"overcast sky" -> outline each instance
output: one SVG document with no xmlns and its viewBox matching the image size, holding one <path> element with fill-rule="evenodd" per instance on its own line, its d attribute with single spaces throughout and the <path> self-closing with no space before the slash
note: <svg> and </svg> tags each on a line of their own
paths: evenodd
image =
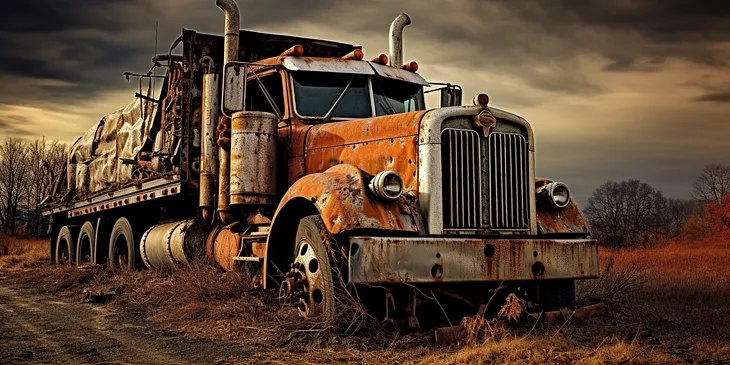
<svg viewBox="0 0 730 365">
<path fill-rule="evenodd" d="M 490 104 L 519 114 L 532 122 L 536 135 L 537 175 L 568 183 L 580 203 L 604 181 L 636 178 L 650 183 L 671 197 L 688 198 L 689 186 L 704 164 L 730 162 L 730 1 L 649 0 L 629 1 L 526 1 L 426 0 L 408 1 L 386 0 L 344 2 L 324 0 L 259 1 L 238 0 L 244 29 L 328 39 L 362 45 L 368 58 L 387 51 L 389 22 L 402 11 L 410 15 L 414 23 L 405 29 L 405 59 L 419 62 L 419 72 L 429 80 L 462 84 L 465 102 L 481 91 L 490 94 Z M 168 49 L 183 27 L 209 33 L 221 34 L 224 16 L 211 0 L 39 0 L 4 2 L 0 17 L 0 135 L 30 139 L 41 135 L 70 143 L 104 115 L 131 101 L 137 84 L 125 82 L 122 71 L 146 72 L 154 49 L 155 20 L 159 21 L 159 53 Z"/>
</svg>

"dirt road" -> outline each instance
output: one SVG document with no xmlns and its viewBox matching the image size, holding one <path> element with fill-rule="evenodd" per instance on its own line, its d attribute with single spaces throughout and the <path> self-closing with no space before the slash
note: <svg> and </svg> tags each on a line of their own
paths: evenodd
<svg viewBox="0 0 730 365">
<path fill-rule="evenodd" d="M 186 338 L 184 335 L 167 332 L 156 328 L 140 316 L 110 313 L 104 306 L 65 301 L 59 301 L 58 297 L 42 294 L 35 294 L 12 284 L 0 277 L 0 364 L 29 363 L 52 363 L 75 364 L 87 363 L 102 364 L 167 364 L 226 363 L 233 360 L 244 361 L 250 355 L 240 348 Z"/>
</svg>

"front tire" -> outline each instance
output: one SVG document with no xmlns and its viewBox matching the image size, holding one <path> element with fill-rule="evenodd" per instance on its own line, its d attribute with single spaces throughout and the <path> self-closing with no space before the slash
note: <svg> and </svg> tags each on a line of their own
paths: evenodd
<svg viewBox="0 0 730 365">
<path fill-rule="evenodd" d="M 319 319 L 327 326 L 334 324 L 335 306 L 333 282 L 333 272 L 330 260 L 331 246 L 334 241 L 319 215 L 312 215 L 303 218 L 299 223 L 294 244 L 294 251 L 292 268 L 287 276 L 287 283 L 289 290 L 289 298 L 297 306 L 300 316 L 306 319 L 313 318 Z"/>
<path fill-rule="evenodd" d="M 109 264 L 112 266 L 120 267 L 128 270 L 132 270 L 136 268 L 137 261 L 136 258 L 137 254 L 135 241 L 131 224 L 127 218 L 123 217 L 117 220 L 113 226 L 110 238 L 108 254 Z"/>
</svg>

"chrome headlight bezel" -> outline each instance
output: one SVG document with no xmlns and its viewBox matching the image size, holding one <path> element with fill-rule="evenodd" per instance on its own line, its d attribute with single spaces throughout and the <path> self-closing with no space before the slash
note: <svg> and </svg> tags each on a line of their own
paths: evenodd
<svg viewBox="0 0 730 365">
<path fill-rule="evenodd" d="M 402 178 L 395 172 L 391 170 L 386 170 L 375 175 L 370 181 L 368 185 L 370 191 L 376 196 L 382 199 L 391 201 L 397 199 L 402 195 L 404 186 Z M 397 187 L 393 188 L 395 184 Z"/>
<path fill-rule="evenodd" d="M 570 190 L 566 184 L 559 182 L 552 182 L 547 184 L 541 192 L 542 200 L 552 208 L 557 209 L 563 209 L 570 205 L 572 200 L 572 196 Z"/>
</svg>

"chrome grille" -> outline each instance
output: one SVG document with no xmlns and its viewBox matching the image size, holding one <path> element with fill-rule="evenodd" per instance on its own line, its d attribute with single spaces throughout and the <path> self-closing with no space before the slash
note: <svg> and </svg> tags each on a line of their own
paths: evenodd
<svg viewBox="0 0 730 365">
<path fill-rule="evenodd" d="M 472 229 L 482 227 L 481 158 L 480 139 L 478 133 L 472 130 L 451 129 L 447 128 L 442 131 L 442 167 L 444 186 L 444 223 L 447 228 L 459 228 Z"/>
<path fill-rule="evenodd" d="M 527 229 L 529 212 L 528 190 L 530 186 L 528 182 L 528 155 L 526 139 L 521 135 L 509 133 L 491 133 L 488 139 L 488 178 L 489 200 L 489 228 L 494 229 Z"/>
</svg>

